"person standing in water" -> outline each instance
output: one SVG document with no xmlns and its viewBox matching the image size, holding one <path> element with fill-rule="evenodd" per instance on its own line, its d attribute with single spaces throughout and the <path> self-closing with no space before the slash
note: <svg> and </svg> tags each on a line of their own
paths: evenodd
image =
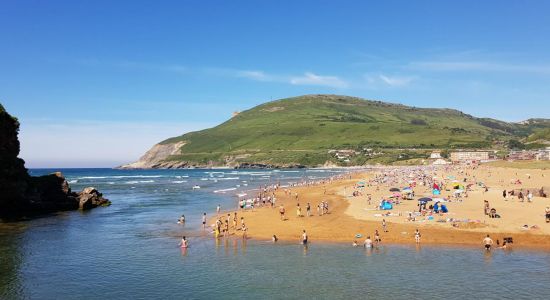
<svg viewBox="0 0 550 300">
<path fill-rule="evenodd" d="M 302 239 L 302 243 L 303 245 L 307 245 L 308 241 L 308 237 L 306 231 L 307 230 L 303 230 Z"/>
<path fill-rule="evenodd" d="M 207 228 L 206 227 L 206 213 L 204 212 L 202 217 L 202 221 L 203 229 Z"/>
<path fill-rule="evenodd" d="M 188 248 L 188 242 L 186 238 L 186 236 L 182 236 L 181 242 L 180 242 L 179 246 L 182 248 Z"/>
<path fill-rule="evenodd" d="M 219 215 L 221 210 L 221 207 L 218 203 L 217 209 L 216 207 L 217 215 Z"/>
<path fill-rule="evenodd" d="M 490 237 L 488 233 L 487 235 L 484 239 L 483 241 L 485 249 L 487 250 L 485 251 L 490 251 L 493 244 L 493 240 Z"/>
<path fill-rule="evenodd" d="M 372 241 L 370 236 L 367 236 L 367 237 L 364 243 L 364 247 L 368 249 L 368 248 L 372 248 L 373 246 L 373 241 Z"/>
</svg>

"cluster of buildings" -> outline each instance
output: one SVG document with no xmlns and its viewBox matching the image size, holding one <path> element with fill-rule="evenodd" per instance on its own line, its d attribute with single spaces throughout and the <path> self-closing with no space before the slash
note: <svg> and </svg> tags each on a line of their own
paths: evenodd
<svg viewBox="0 0 550 300">
<path fill-rule="evenodd" d="M 545 149 L 533 150 L 522 150 L 512 151 L 508 154 L 506 158 L 513 161 L 518 160 L 550 160 L 550 147 L 546 147 Z"/>
<path fill-rule="evenodd" d="M 440 151 L 435 151 L 430 154 L 429 160 L 432 164 L 437 165 L 442 165 L 454 163 L 471 163 L 487 161 L 496 158 L 496 151 L 492 150 L 457 150 L 449 154 L 448 160 L 442 157 Z"/>
<path fill-rule="evenodd" d="M 383 152 L 378 152 L 373 149 L 369 148 L 363 148 L 363 151 L 359 151 L 347 149 L 335 150 L 336 149 L 330 150 L 327 152 L 330 154 L 339 160 L 340 160 L 344 162 L 350 162 L 350 158 L 351 158 L 357 155 L 362 155 L 366 156 L 371 157 L 384 154 Z"/>
<path fill-rule="evenodd" d="M 339 160 L 343 161 L 344 162 L 350 162 L 350 158 L 356 155 L 360 154 L 361 153 L 354 150 L 344 149 L 342 150 L 329 150 L 328 153 L 332 155 Z"/>
</svg>

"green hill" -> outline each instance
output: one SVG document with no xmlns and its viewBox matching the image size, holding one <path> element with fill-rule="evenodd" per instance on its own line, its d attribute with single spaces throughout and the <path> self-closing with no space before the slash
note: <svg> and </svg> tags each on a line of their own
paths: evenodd
<svg viewBox="0 0 550 300">
<path fill-rule="evenodd" d="M 311 166 L 340 162 L 327 152 L 331 149 L 352 149 L 360 151 L 365 148 L 382 149 L 387 161 L 420 157 L 426 155 L 418 150 L 405 151 L 396 149 L 426 149 L 485 148 L 504 143 L 510 139 L 522 139 L 542 128 L 549 128 L 547 120 L 527 121 L 521 124 L 504 122 L 496 120 L 476 118 L 453 109 L 441 109 L 419 108 L 352 97 L 332 95 L 308 95 L 269 102 L 245 111 L 215 127 L 170 138 L 158 144 L 136 163 L 127 167 L 177 167 L 195 165 L 232 165 L 242 163 L 256 163 L 283 166 L 297 164 Z M 349 163 L 385 162 L 380 157 L 361 155 Z"/>
</svg>

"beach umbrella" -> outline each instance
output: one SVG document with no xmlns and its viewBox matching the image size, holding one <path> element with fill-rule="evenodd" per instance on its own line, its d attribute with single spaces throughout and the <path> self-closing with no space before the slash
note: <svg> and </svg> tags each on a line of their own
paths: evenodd
<svg viewBox="0 0 550 300">
<path fill-rule="evenodd" d="M 432 201 L 432 198 L 424 197 L 417 200 L 420 202 L 427 202 Z"/>
<path fill-rule="evenodd" d="M 398 192 L 401 190 L 398 188 L 394 188 L 396 187 L 392 188 L 388 191 L 393 192 Z"/>
</svg>

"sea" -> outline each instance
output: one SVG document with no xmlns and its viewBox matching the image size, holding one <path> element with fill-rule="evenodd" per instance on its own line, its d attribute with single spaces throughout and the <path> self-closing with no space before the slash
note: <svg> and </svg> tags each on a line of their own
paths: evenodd
<svg viewBox="0 0 550 300">
<path fill-rule="evenodd" d="M 550 252 L 524 250 L 484 252 L 480 247 L 459 247 L 424 245 L 384 245 L 377 249 L 369 250 L 349 244 L 317 242 L 313 239 L 307 248 L 294 241 L 284 241 L 274 244 L 269 241 L 235 238 L 217 240 L 201 228 L 201 217 L 204 212 L 213 217 L 219 204 L 223 210 L 235 209 L 239 195 L 253 195 L 261 185 L 278 183 L 283 184 L 323 178 L 347 172 L 342 169 L 258 170 L 208 169 L 160 170 L 71 169 L 61 169 L 75 192 L 93 185 L 112 201 L 112 205 L 83 212 L 79 211 L 56 213 L 28 220 L 0 224 L 0 299 L 355 299 L 548 299 L 550 295 Z M 60 169 L 30 169 L 31 175 L 44 175 Z M 188 237 L 190 247 L 183 251 L 178 245 L 182 234 Z M 187 218 L 184 226 L 176 223 L 182 213 Z"/>
</svg>

